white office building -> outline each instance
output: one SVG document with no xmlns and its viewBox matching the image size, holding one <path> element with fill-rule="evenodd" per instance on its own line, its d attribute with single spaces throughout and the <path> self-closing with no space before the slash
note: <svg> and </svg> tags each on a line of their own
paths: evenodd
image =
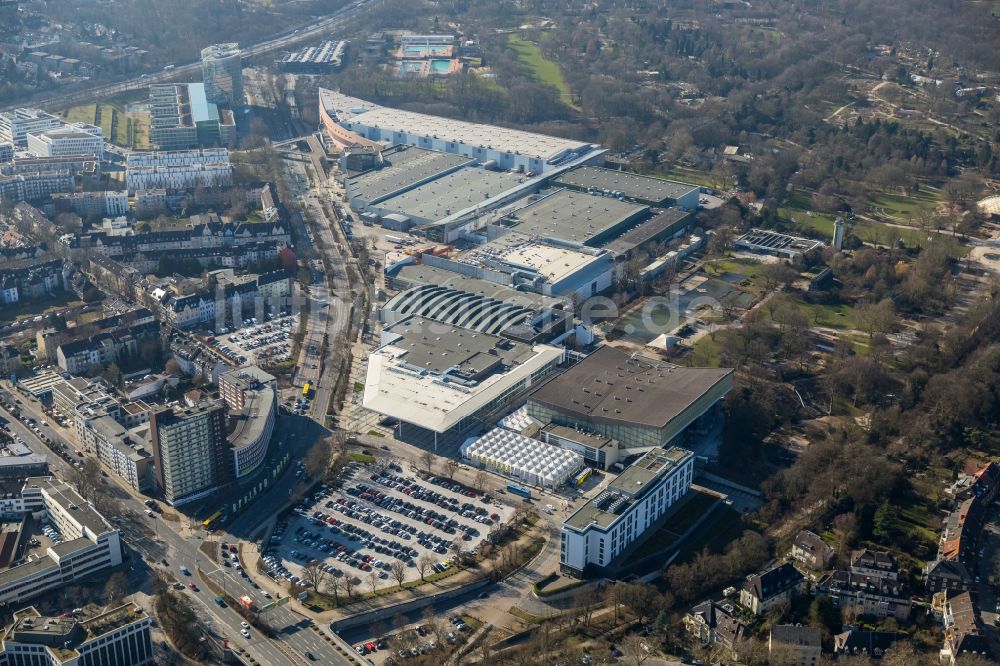
<svg viewBox="0 0 1000 666">
<path fill-rule="evenodd" d="M 44 555 L 0 572 L 0 603 L 8 604 L 19 603 L 86 578 L 102 570 L 120 565 L 122 561 L 119 531 L 113 527 L 86 501 L 66 483 L 53 477 L 34 477 L 26 480 L 20 496 L 4 508 L 32 514 L 36 519 L 47 520 L 61 536 L 60 542 L 49 547 Z"/>
<path fill-rule="evenodd" d="M 78 155 L 94 155 L 100 158 L 103 154 L 104 139 L 100 128 L 96 128 L 96 133 L 92 131 L 86 131 L 85 127 L 76 127 L 68 126 L 36 132 L 32 132 L 27 135 L 27 147 L 29 152 L 37 157 L 64 157 Z"/>
<path fill-rule="evenodd" d="M 27 135 L 32 132 L 38 132 L 59 127 L 64 123 L 52 115 L 38 109 L 19 108 L 9 112 L 0 113 L 0 142 L 8 142 L 19 148 L 27 148 Z"/>
<path fill-rule="evenodd" d="M 564 574 L 580 577 L 599 574 L 608 568 L 652 525 L 689 490 L 692 482 L 694 457 L 691 451 L 675 447 L 669 449 L 655 448 L 645 454 L 608 485 L 605 491 L 582 506 L 564 522 L 561 535 L 560 568 Z"/>
</svg>

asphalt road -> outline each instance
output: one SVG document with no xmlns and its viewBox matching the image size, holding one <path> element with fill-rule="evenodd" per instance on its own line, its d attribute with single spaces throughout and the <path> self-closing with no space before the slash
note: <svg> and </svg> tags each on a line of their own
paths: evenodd
<svg viewBox="0 0 1000 666">
<path fill-rule="evenodd" d="M 327 219 L 320 197 L 326 196 L 326 176 L 316 154 L 304 161 L 301 153 L 288 153 L 284 162 L 286 176 L 290 189 L 298 195 L 306 215 L 311 222 L 310 229 L 315 245 L 325 259 L 321 280 L 310 286 L 308 303 L 310 307 L 307 335 L 303 343 L 297 383 L 311 382 L 314 387 L 310 416 L 323 423 L 333 395 L 338 373 L 337 360 L 334 345 L 350 345 L 350 337 L 346 335 L 353 298 L 346 266 L 351 261 L 346 245 L 334 233 L 332 227 L 338 221 Z M 305 167 L 311 162 L 313 179 L 309 179 L 310 172 Z M 311 146 L 316 150 L 315 141 L 310 141 Z"/>
<path fill-rule="evenodd" d="M 142 497 L 120 488 L 121 515 L 108 518 L 122 530 L 125 542 L 155 567 L 184 583 L 195 582 L 198 592 L 186 588 L 185 594 L 196 602 L 195 611 L 217 636 L 246 649 L 260 662 L 266 664 L 296 664 L 311 663 L 304 655 L 311 652 L 321 664 L 351 664 L 311 628 L 308 620 L 284 607 L 267 611 L 266 620 L 279 636 L 276 640 L 268 639 L 255 629 L 250 629 L 251 637 L 246 640 L 240 633 L 242 618 L 234 609 L 217 607 L 214 593 L 197 577 L 199 569 L 235 598 L 247 594 L 259 604 L 268 602 L 250 582 L 208 558 L 199 548 L 208 534 L 201 529 L 193 530 L 182 522 L 167 521 L 159 514 L 153 518 L 146 517 Z M 250 511 L 241 514 L 225 532 L 216 534 L 222 542 L 249 539 L 260 526 L 262 516 L 271 517 L 283 507 L 299 481 L 290 467 L 269 492 L 261 496 Z M 0 408 L 0 415 L 9 420 L 11 430 L 21 437 L 33 451 L 47 454 L 51 471 L 56 477 L 67 478 L 71 471 L 71 465 L 51 452 L 33 433 L 5 410 Z M 313 439 L 325 434 L 318 424 L 307 418 L 288 418 L 281 428 L 289 439 Z M 39 423 L 44 417 L 38 404 L 16 394 L 22 415 L 34 417 Z M 72 449 L 76 448 L 75 442 L 53 427 L 39 425 L 40 430 L 54 441 L 64 443 Z M 182 564 L 195 573 L 190 579 L 179 572 Z M 256 547 L 245 543 L 243 548 Z"/>
<path fill-rule="evenodd" d="M 69 88 L 53 96 L 22 99 L 15 103 L 0 105 L 0 111 L 7 111 L 17 107 L 28 105 L 44 108 L 55 105 L 66 107 L 81 103 L 104 99 L 132 90 L 144 88 L 152 84 L 182 79 L 194 74 L 200 75 L 201 66 L 200 61 L 178 64 L 172 69 L 146 75 L 137 76 L 112 83 Z M 288 49 L 292 45 L 321 35 L 329 30 L 345 23 L 348 18 L 362 10 L 367 5 L 374 4 L 378 0 L 360 0 L 334 13 L 330 16 L 306 25 L 290 33 L 250 45 L 243 45 L 242 50 L 244 60 L 266 53 Z"/>
</svg>

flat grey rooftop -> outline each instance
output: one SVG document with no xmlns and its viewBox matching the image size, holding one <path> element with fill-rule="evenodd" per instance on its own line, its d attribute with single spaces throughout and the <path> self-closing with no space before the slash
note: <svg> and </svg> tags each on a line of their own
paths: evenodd
<svg viewBox="0 0 1000 666">
<path fill-rule="evenodd" d="M 650 450 L 613 480 L 602 493 L 586 502 L 565 521 L 566 525 L 582 531 L 592 524 L 607 530 L 626 513 L 629 506 L 639 499 L 653 486 L 655 481 L 670 473 L 670 471 L 692 455 L 690 451 L 676 447 L 670 449 L 656 448 Z"/>
<path fill-rule="evenodd" d="M 496 365 L 498 360 L 508 366 L 517 365 L 535 355 L 532 346 L 418 317 L 413 317 L 393 325 L 383 333 L 400 336 L 388 344 L 407 351 L 404 361 L 409 365 L 439 374 L 451 368 L 458 368 L 461 374 L 475 376 Z"/>
<path fill-rule="evenodd" d="M 0 572 L 0 587 L 5 587 L 27 576 L 36 574 L 51 568 L 55 574 L 58 570 L 58 566 L 50 557 L 44 556 L 31 561 L 5 570 Z"/>
<path fill-rule="evenodd" d="M 67 508 L 71 505 L 77 507 L 70 512 L 75 519 L 94 534 L 98 535 L 114 530 L 100 514 L 74 490 L 67 484 L 53 477 L 33 477 L 25 480 L 25 486 L 35 486 L 43 488 L 50 497 L 61 506 Z"/>
<path fill-rule="evenodd" d="M 235 452 L 239 451 L 257 442 L 263 433 L 268 420 L 263 416 L 275 399 L 274 389 L 269 386 L 264 386 L 260 389 L 254 389 L 247 391 L 244 409 L 238 413 L 230 412 L 230 417 L 235 417 L 235 427 L 227 438 Z"/>
<path fill-rule="evenodd" d="M 648 207 L 607 197 L 600 197 L 563 189 L 546 193 L 537 201 L 514 212 L 512 216 L 519 222 L 513 228 L 518 232 L 530 236 L 544 236 L 583 244 L 645 213 Z"/>
<path fill-rule="evenodd" d="M 519 291 L 500 284 L 424 264 L 409 264 L 403 266 L 396 271 L 393 277 L 397 283 L 406 287 L 421 285 L 430 285 L 446 287 L 494 299 L 532 309 L 552 307 L 560 302 L 559 299 L 532 292 Z"/>
<path fill-rule="evenodd" d="M 387 163 L 382 169 L 369 171 L 349 179 L 348 188 L 352 196 L 357 197 L 369 202 L 374 202 L 383 197 L 398 192 L 438 174 L 472 161 L 468 157 L 413 147 L 407 147 L 396 150 L 387 151 L 383 155 Z"/>
<path fill-rule="evenodd" d="M 524 177 L 504 172 L 498 172 L 477 168 L 465 168 L 441 177 L 383 201 L 379 204 L 380 208 L 402 213 L 421 220 L 437 221 L 457 212 L 473 207 L 518 186 Z"/>
<path fill-rule="evenodd" d="M 637 200 L 659 202 L 669 199 L 676 199 L 698 188 L 693 185 L 621 171 L 590 166 L 582 166 L 558 177 L 553 183 L 585 189 L 593 188 L 600 191 L 611 192 L 620 192 L 624 197 Z"/>
<path fill-rule="evenodd" d="M 617 256 L 625 254 L 657 237 L 687 218 L 690 214 L 677 208 L 672 207 L 664 210 L 653 217 L 639 224 L 603 247 Z"/>
<path fill-rule="evenodd" d="M 694 368 L 674 366 L 665 362 L 647 358 L 605 345 L 562 374 L 557 376 L 532 393 L 529 399 L 558 411 L 606 423 L 617 423 L 639 427 L 663 428 L 732 374 L 734 370 L 726 368 Z"/>
<path fill-rule="evenodd" d="M 542 430 L 554 436 L 560 437 L 584 444 L 595 449 L 614 449 L 618 448 L 617 440 L 597 434 L 587 432 L 565 426 L 554 424 L 548 424 Z"/>
</svg>

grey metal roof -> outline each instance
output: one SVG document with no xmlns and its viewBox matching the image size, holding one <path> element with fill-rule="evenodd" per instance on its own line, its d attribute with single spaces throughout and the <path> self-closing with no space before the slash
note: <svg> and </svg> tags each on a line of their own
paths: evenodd
<svg viewBox="0 0 1000 666">
<path fill-rule="evenodd" d="M 621 171 L 590 166 L 582 166 L 562 175 L 553 182 L 558 184 L 607 192 L 620 192 L 624 197 L 640 201 L 648 201 L 658 204 L 677 199 L 699 188 L 693 185 Z"/>
</svg>

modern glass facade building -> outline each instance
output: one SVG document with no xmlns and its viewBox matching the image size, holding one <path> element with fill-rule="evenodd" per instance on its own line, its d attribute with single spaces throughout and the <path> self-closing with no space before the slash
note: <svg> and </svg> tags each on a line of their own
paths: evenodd
<svg viewBox="0 0 1000 666">
<path fill-rule="evenodd" d="M 243 98 L 241 52 L 237 43 L 226 43 L 209 46 L 201 51 L 202 71 L 206 94 L 209 102 L 235 108 L 243 105 Z"/>
<path fill-rule="evenodd" d="M 185 84 L 149 86 L 149 106 L 151 119 L 150 142 L 160 150 L 184 150 L 201 147 L 232 146 L 236 140 L 236 129 L 232 111 L 220 107 L 208 100 L 207 85 L 200 83 Z"/>
</svg>

